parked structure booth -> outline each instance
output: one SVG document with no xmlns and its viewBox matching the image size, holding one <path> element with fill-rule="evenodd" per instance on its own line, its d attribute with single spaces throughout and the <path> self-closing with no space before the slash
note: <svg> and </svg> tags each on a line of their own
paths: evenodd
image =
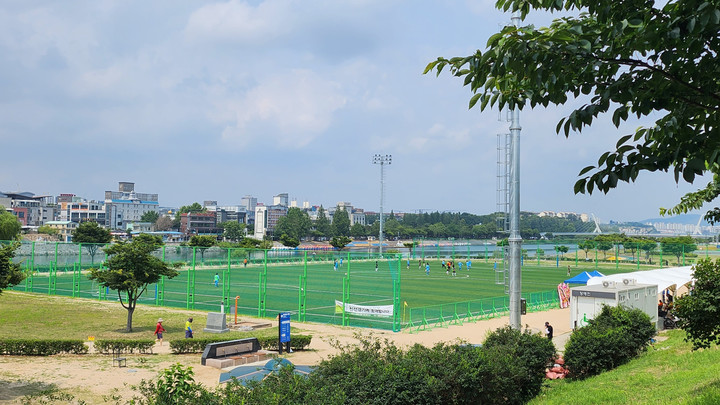
<svg viewBox="0 0 720 405">
<path fill-rule="evenodd" d="M 641 310 L 647 314 L 653 323 L 657 324 L 658 316 L 657 312 L 658 286 L 649 284 L 637 284 L 634 279 L 625 279 L 621 282 L 606 281 L 601 284 L 577 287 L 571 289 L 571 297 L 570 304 L 571 314 L 570 325 L 573 329 L 587 325 L 587 321 L 594 318 L 601 310 L 603 305 L 614 306 L 621 305 L 626 308 L 632 309 L 636 308 Z"/>
</svg>

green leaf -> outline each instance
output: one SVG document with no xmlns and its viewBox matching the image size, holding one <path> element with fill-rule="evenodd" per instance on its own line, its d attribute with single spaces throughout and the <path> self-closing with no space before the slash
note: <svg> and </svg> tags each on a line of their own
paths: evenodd
<svg viewBox="0 0 720 405">
<path fill-rule="evenodd" d="M 477 93 L 479 94 L 475 94 L 470 100 L 469 105 L 469 109 L 471 109 L 474 107 L 478 100 L 482 95 L 481 93 Z"/>
</svg>

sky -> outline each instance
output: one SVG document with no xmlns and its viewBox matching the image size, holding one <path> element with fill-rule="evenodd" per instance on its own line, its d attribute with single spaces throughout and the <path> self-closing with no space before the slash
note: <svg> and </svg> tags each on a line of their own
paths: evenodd
<svg viewBox="0 0 720 405">
<path fill-rule="evenodd" d="M 120 181 L 134 182 L 137 192 L 158 193 L 161 206 L 179 206 L 211 199 L 222 205 L 236 205 L 248 194 L 269 205 L 274 195 L 288 192 L 291 200 L 329 207 L 342 200 L 369 211 L 380 211 L 380 167 L 371 163 L 374 154 L 392 154 L 392 164 L 385 167 L 385 212 L 445 211 L 484 214 L 497 210 L 497 134 L 509 132 L 509 123 L 496 111 L 468 110 L 470 90 L 450 74 L 421 74 L 428 63 L 438 57 L 464 56 L 484 48 L 488 37 L 510 22 L 510 14 L 499 12 L 491 0 L 397 1 L 393 0 L 141 1 L 67 1 L 11 0 L 0 3 L 0 180 L 0 191 L 28 191 L 38 194 L 70 193 L 89 199 L 103 200 L 105 190 L 116 190 Z M 658 208 L 673 206 L 683 194 L 705 184 L 676 184 L 671 173 L 643 173 L 635 184 L 621 184 L 607 195 L 575 195 L 572 190 L 579 171 L 615 145 L 618 138 L 651 120 L 631 122 L 616 130 L 608 117 L 591 128 L 568 138 L 555 133 L 555 124 L 574 107 L 570 105 L 521 111 L 521 211 L 570 211 L 597 215 L 601 222 L 639 220 L 658 216 Z M 548 25 L 548 15 L 529 15 L 523 24 Z"/>
</svg>

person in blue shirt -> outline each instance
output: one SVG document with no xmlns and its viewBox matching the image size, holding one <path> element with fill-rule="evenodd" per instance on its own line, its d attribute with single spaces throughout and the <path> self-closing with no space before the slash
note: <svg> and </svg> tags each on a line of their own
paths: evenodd
<svg viewBox="0 0 720 405">
<path fill-rule="evenodd" d="M 430 266 L 428 262 L 427 261 L 425 265 L 426 275 L 429 275 L 430 273 Z"/>
<path fill-rule="evenodd" d="M 469 259 L 466 264 L 466 267 L 468 271 L 470 270 L 471 266 L 471 262 Z"/>
<path fill-rule="evenodd" d="M 462 270 L 463 263 L 464 262 L 460 261 L 458 263 L 458 270 Z"/>
</svg>

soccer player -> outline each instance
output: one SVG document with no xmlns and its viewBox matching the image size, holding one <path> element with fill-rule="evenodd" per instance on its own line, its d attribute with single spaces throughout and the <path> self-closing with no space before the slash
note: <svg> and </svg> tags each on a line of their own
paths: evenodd
<svg viewBox="0 0 720 405">
<path fill-rule="evenodd" d="M 426 275 L 428 275 L 429 277 L 430 271 L 430 266 L 428 262 L 427 261 L 425 265 Z"/>
<path fill-rule="evenodd" d="M 466 262 L 466 267 L 468 271 L 470 270 L 471 266 L 471 260 L 468 259 L 467 264 Z"/>
<path fill-rule="evenodd" d="M 214 283 L 215 287 L 218 287 L 219 286 L 219 282 L 220 278 L 218 273 L 216 273 L 214 277 Z"/>
<path fill-rule="evenodd" d="M 375 264 L 375 271 L 377 272 L 379 267 L 378 265 L 378 261 L 376 261 Z"/>
</svg>

